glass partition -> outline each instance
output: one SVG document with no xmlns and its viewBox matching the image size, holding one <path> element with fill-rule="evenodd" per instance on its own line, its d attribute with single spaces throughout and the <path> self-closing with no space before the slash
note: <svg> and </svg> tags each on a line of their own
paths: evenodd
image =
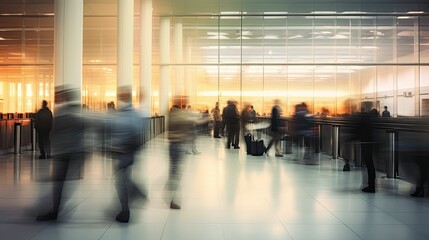
<svg viewBox="0 0 429 240">
<path fill-rule="evenodd" d="M 192 12 L 196 7 L 203 7 L 201 2 L 187 8 L 177 3 L 170 6 L 154 3 L 153 27 L 149 30 L 140 28 L 139 3 L 136 4 L 134 31 L 134 103 L 138 99 L 140 84 L 140 31 L 152 31 L 152 113 L 159 113 L 159 98 L 174 94 L 189 95 L 190 103 L 197 108 L 210 110 L 218 100 L 223 107 L 229 99 L 237 100 L 240 108 L 246 102 L 251 103 L 260 115 L 269 115 L 274 100 L 280 98 L 284 115 L 292 115 L 296 104 L 306 102 L 311 112 L 316 114 L 326 107 L 332 115 L 344 115 L 360 110 L 361 106 L 381 110 L 386 105 L 394 116 L 414 116 L 427 115 L 429 87 L 428 73 L 429 55 L 429 19 L 426 12 L 409 13 L 413 8 L 426 7 L 423 3 L 417 7 L 407 3 L 386 4 L 382 3 L 337 3 L 333 4 L 302 2 L 277 3 L 271 6 L 260 5 L 259 9 L 252 9 L 250 2 L 239 4 L 221 0 L 210 4 L 212 10 Z M 0 9 L 0 112 L 19 112 L 36 111 L 42 99 L 53 100 L 54 79 L 54 1 L 45 0 L 38 4 L 21 0 L 19 9 L 8 3 L 9 10 Z M 116 101 L 117 31 L 117 5 L 114 0 L 102 6 L 98 1 L 86 1 L 84 9 L 82 102 L 98 112 L 104 110 L 107 102 Z M 159 17 L 171 17 L 171 38 L 170 83 L 170 92 L 165 94 L 159 93 L 160 65 Z M 156 15 L 161 11 L 171 15 Z"/>
</svg>

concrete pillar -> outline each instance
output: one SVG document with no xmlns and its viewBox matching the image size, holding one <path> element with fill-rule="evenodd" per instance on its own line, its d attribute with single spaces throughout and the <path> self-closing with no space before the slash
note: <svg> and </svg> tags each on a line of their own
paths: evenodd
<svg viewBox="0 0 429 240">
<path fill-rule="evenodd" d="M 140 81 L 141 89 L 140 96 L 141 106 L 140 106 L 142 110 L 152 115 L 152 99 L 151 97 L 152 87 L 151 83 L 152 79 L 152 22 L 152 0 L 140 0 L 140 27 L 141 25 L 140 34 Z"/>
<path fill-rule="evenodd" d="M 169 111 L 169 95 L 170 87 L 169 89 L 170 75 L 170 68 L 168 64 L 170 64 L 170 17 L 162 17 L 160 20 L 160 61 L 161 65 L 160 70 L 160 83 L 159 100 L 160 116 L 167 116 Z"/>
<path fill-rule="evenodd" d="M 126 86 L 130 87 L 129 90 L 130 92 L 133 81 L 133 49 L 134 11 L 134 0 L 118 0 L 118 22 L 117 26 L 118 30 L 117 63 L 117 86 L 118 88 Z"/>
<path fill-rule="evenodd" d="M 183 26 L 182 22 L 175 22 L 174 27 L 174 40 L 175 64 L 179 64 L 183 63 Z M 176 65 L 175 68 L 175 75 L 174 92 L 173 90 L 174 95 L 186 95 L 185 88 L 186 85 L 184 73 L 184 66 L 180 66 Z"/>
<path fill-rule="evenodd" d="M 55 36 L 54 47 L 55 57 L 54 55 L 55 63 L 55 86 L 66 85 L 71 88 L 82 89 L 82 72 L 83 38 L 83 0 L 55 0 L 54 32 Z M 81 101 L 81 92 L 80 90 L 78 99 Z"/>
</svg>

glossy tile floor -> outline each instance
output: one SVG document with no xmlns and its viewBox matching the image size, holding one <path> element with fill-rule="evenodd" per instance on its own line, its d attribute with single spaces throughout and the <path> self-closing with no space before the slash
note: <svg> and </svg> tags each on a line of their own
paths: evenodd
<svg viewBox="0 0 429 240">
<path fill-rule="evenodd" d="M 42 209 L 36 206 L 48 205 L 51 182 L 46 181 L 46 174 L 50 171 L 49 160 L 35 160 L 30 151 L 17 157 L 12 154 L 0 154 L 0 239 L 104 239 L 173 239 L 177 240 L 208 239 L 283 239 L 318 239 L 389 239 L 429 239 L 429 198 L 416 199 L 408 197 L 414 186 L 404 180 L 383 178 L 383 172 L 377 175 L 377 194 L 362 194 L 362 169 L 353 168 L 351 172 L 342 172 L 342 162 L 330 160 L 329 156 L 318 155 L 318 164 L 308 165 L 294 159 L 294 155 L 278 158 L 271 156 L 254 157 L 246 155 L 243 144 L 240 150 L 224 149 L 224 139 L 214 139 L 207 136 L 199 136 L 198 143 L 199 155 L 188 155 L 184 165 L 184 172 L 180 186 L 180 193 L 176 195 L 183 208 L 178 211 L 169 209 L 164 198 L 165 194 L 163 190 L 166 182 L 168 169 L 168 142 L 162 135 L 148 143 L 139 156 L 139 162 L 135 164 L 132 173 L 136 182 L 146 187 L 149 193 L 149 203 L 133 205 L 130 223 L 122 224 L 113 221 L 118 209 L 118 201 L 115 191 L 111 160 L 98 154 L 88 157 L 82 180 L 66 182 L 65 195 L 67 200 L 57 222 L 35 222 L 35 217 Z"/>
</svg>

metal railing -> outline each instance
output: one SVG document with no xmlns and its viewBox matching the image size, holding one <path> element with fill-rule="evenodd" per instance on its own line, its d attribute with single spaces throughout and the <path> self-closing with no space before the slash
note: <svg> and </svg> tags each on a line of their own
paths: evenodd
<svg viewBox="0 0 429 240">
<path fill-rule="evenodd" d="M 404 117 L 394 118 L 385 118 L 379 117 L 373 119 L 372 126 L 372 133 L 374 137 L 374 143 L 379 151 L 374 151 L 373 154 L 374 161 L 378 171 L 385 172 L 387 178 L 394 178 L 399 175 L 406 178 L 412 179 L 416 176 L 411 175 L 410 162 L 414 161 L 415 154 L 425 154 L 429 156 L 429 118 L 423 118 Z M 339 158 L 352 161 L 359 167 L 362 163 L 359 144 L 349 144 L 348 141 L 353 128 L 357 126 L 357 122 L 353 118 L 342 117 L 314 118 L 314 126 L 317 127 L 320 146 L 320 150 L 324 153 L 332 156 L 332 160 Z M 283 118 L 288 130 L 293 135 L 292 131 L 294 122 L 292 117 Z M 270 122 L 270 117 L 258 117 L 257 122 Z M 263 133 L 269 133 L 269 129 L 264 129 Z"/>
<path fill-rule="evenodd" d="M 11 115 L 5 117 L 10 119 L 0 119 L 0 152 L 6 153 L 12 151 L 16 154 L 20 153 L 24 150 L 36 150 L 36 140 L 37 142 L 35 127 L 34 129 L 35 120 L 31 118 L 22 118 L 14 119 L 15 115 L 21 117 L 25 116 L 23 115 L 14 114 L 13 116 Z M 143 121 L 150 126 L 142 126 L 145 131 L 142 137 L 142 142 L 144 143 L 154 138 L 165 131 L 165 116 L 157 116 L 155 117 L 150 117 L 148 121 Z M 28 117 L 26 113 L 25 117 Z M 4 114 L 3 118 L 5 118 Z"/>
</svg>

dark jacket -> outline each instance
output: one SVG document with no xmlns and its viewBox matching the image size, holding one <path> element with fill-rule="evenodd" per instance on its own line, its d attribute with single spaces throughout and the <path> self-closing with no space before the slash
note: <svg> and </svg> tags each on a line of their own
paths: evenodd
<svg viewBox="0 0 429 240">
<path fill-rule="evenodd" d="M 280 115 L 281 111 L 279 107 L 280 106 L 275 106 L 272 108 L 271 115 L 271 130 L 272 132 L 276 132 L 280 131 L 280 128 L 284 127 L 282 120 L 280 119 Z"/>
<path fill-rule="evenodd" d="M 362 142 L 372 142 L 373 140 L 372 126 L 376 116 L 372 113 L 360 112 L 362 113 L 357 113 L 352 115 L 351 121 L 353 124 L 352 132 L 353 136 L 352 135 L 352 140 L 356 140 Z"/>
<path fill-rule="evenodd" d="M 390 117 L 390 112 L 388 110 L 384 110 L 382 113 L 382 117 Z"/>
<path fill-rule="evenodd" d="M 37 131 L 42 132 L 47 132 L 51 131 L 52 127 L 53 117 L 52 113 L 48 107 L 46 107 L 41 109 L 40 109 L 37 113 L 35 117 L 35 127 Z"/>
<path fill-rule="evenodd" d="M 111 147 L 110 151 L 118 153 L 131 153 L 135 151 L 140 147 L 141 143 L 141 139 L 143 132 L 142 126 L 145 126 L 141 117 L 136 111 L 134 111 L 131 104 L 126 104 L 115 112 L 111 114 L 110 125 L 111 129 Z"/>
<path fill-rule="evenodd" d="M 72 103 L 67 103 L 57 109 L 55 117 L 53 124 L 52 135 L 52 147 L 55 155 L 83 153 L 85 151 L 84 138 L 84 123 L 82 113 L 82 108 L 80 104 Z"/>
<path fill-rule="evenodd" d="M 226 121 L 228 126 L 238 126 L 240 123 L 240 116 L 237 107 L 233 104 L 229 104 L 226 110 Z"/>
<path fill-rule="evenodd" d="M 244 109 L 241 114 L 242 125 L 243 127 L 247 124 L 253 122 L 250 120 L 252 120 L 251 118 L 250 111 L 249 111 L 246 109 Z"/>
</svg>

